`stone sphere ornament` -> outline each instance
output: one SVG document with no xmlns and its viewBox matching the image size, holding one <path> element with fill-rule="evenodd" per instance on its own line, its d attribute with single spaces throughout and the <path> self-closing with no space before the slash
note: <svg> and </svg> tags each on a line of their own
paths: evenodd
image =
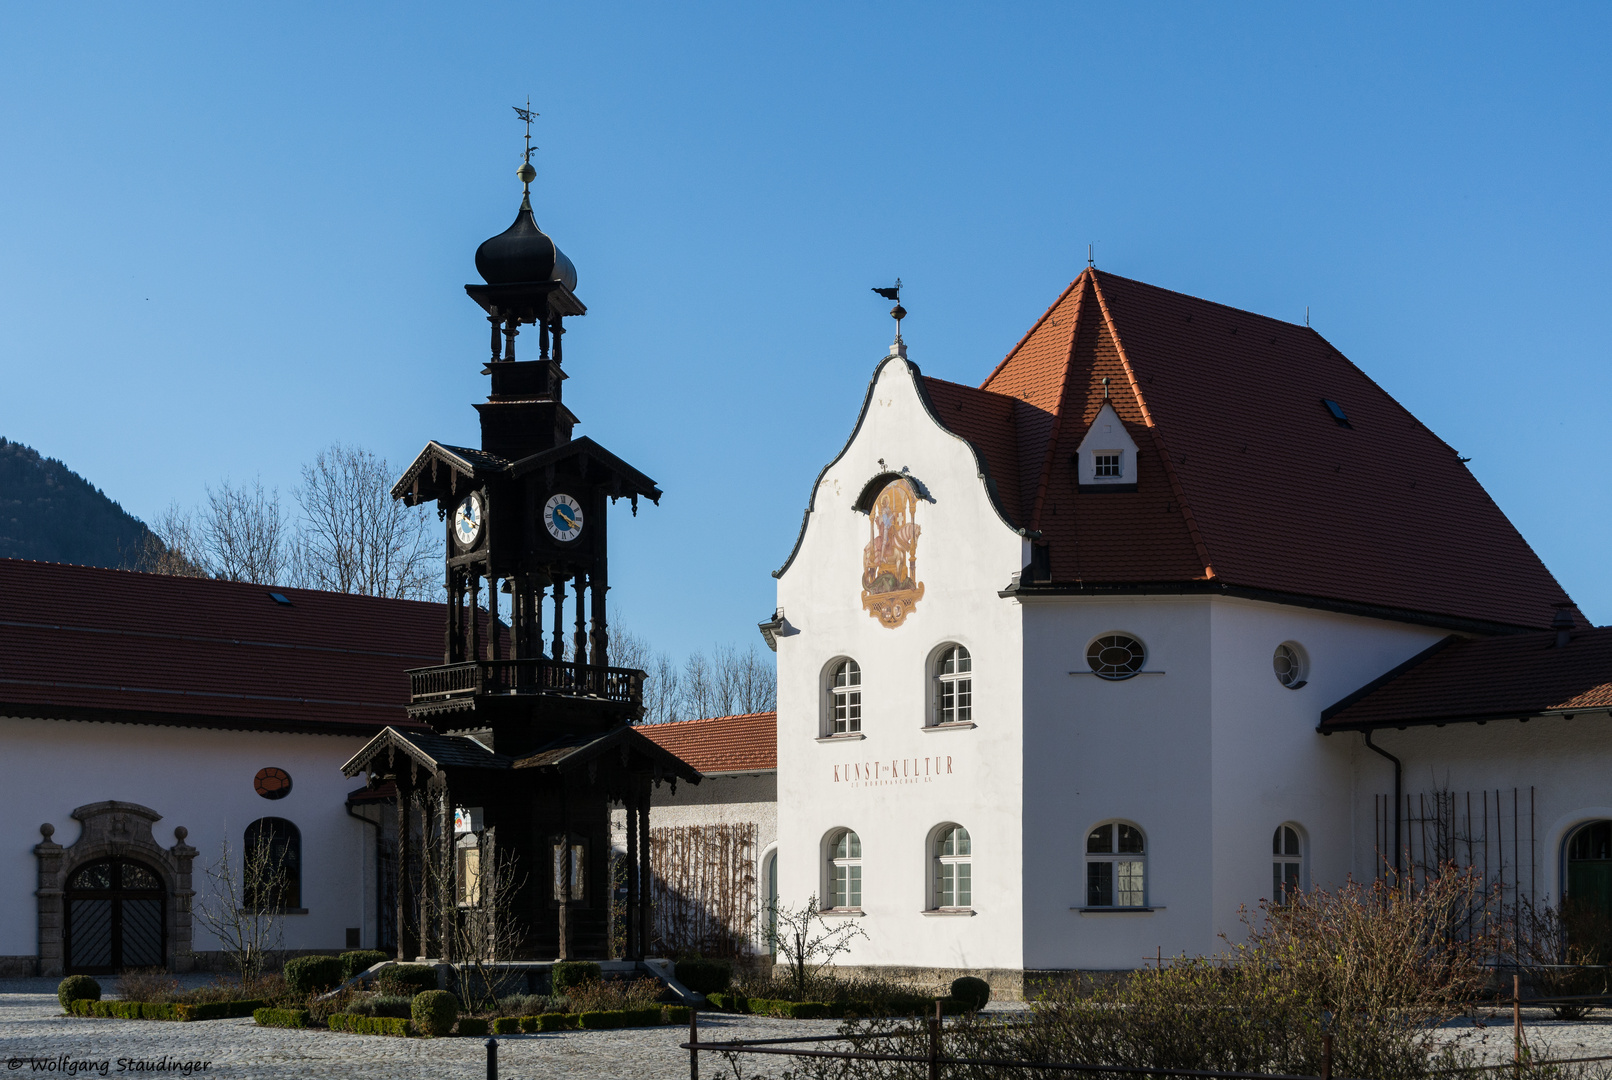
<svg viewBox="0 0 1612 1080">
<path fill-rule="evenodd" d="M 292 780 L 288 773 L 280 768 L 266 767 L 258 771 L 254 780 L 254 788 L 258 795 L 266 799 L 275 800 L 285 798 L 292 790 Z"/>
</svg>

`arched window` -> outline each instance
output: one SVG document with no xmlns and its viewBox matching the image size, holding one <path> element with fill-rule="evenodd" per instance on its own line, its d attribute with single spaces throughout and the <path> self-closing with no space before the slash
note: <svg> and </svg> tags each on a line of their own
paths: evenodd
<svg viewBox="0 0 1612 1080">
<path fill-rule="evenodd" d="M 1570 834 L 1566 847 L 1566 863 L 1565 900 L 1575 911 L 1603 917 L 1612 913 L 1612 821 L 1598 820 L 1582 824 Z"/>
<path fill-rule="evenodd" d="M 1298 643 L 1290 641 L 1278 646 L 1273 656 L 1273 670 L 1279 682 L 1289 689 L 1300 689 L 1306 684 L 1308 673 L 1308 660 L 1305 650 Z"/>
<path fill-rule="evenodd" d="M 972 664 L 970 652 L 961 645 L 952 644 L 944 647 L 937 656 L 934 670 L 935 686 L 935 724 L 972 723 Z"/>
<path fill-rule="evenodd" d="M 860 909 L 862 902 L 862 851 L 859 837 L 853 830 L 843 830 L 832 836 L 829 848 L 828 873 L 831 907 L 835 909 Z"/>
<path fill-rule="evenodd" d="M 1086 850 L 1087 885 L 1085 906 L 1093 908 L 1138 908 L 1146 906 L 1146 879 L 1145 842 L 1141 830 L 1132 824 L 1121 822 L 1107 822 L 1094 827 L 1088 835 Z"/>
<path fill-rule="evenodd" d="M 1271 902 L 1275 904 L 1285 904 L 1297 893 L 1304 890 L 1304 867 L 1302 838 L 1297 828 L 1290 824 L 1283 824 L 1277 828 L 1273 836 L 1272 849 L 1272 885 Z"/>
<path fill-rule="evenodd" d="M 282 818 L 268 817 L 253 822 L 245 829 L 242 859 L 243 873 L 243 894 L 249 908 L 294 910 L 301 908 L 301 865 L 300 832 L 294 824 Z"/>
<path fill-rule="evenodd" d="M 971 840 L 966 828 L 948 823 L 934 833 L 933 850 L 934 908 L 942 910 L 953 909 L 967 909 L 971 907 Z"/>
<path fill-rule="evenodd" d="M 776 959 L 777 951 L 777 918 L 778 910 L 777 853 L 775 849 L 767 852 L 763 859 L 762 882 L 762 919 L 763 939 L 770 959 Z"/>
<path fill-rule="evenodd" d="M 828 734 L 833 735 L 860 733 L 862 712 L 860 667 L 855 660 L 846 657 L 831 668 L 828 680 Z"/>
</svg>

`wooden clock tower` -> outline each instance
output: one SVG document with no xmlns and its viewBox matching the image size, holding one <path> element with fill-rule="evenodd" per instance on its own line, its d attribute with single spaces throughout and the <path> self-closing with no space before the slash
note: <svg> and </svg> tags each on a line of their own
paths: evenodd
<svg viewBox="0 0 1612 1080">
<path fill-rule="evenodd" d="M 627 958 L 641 958 L 649 944 L 649 792 L 660 781 L 699 783 L 699 773 L 631 727 L 642 714 L 643 671 L 608 666 L 608 509 L 620 500 L 657 502 L 662 492 L 650 478 L 587 437 L 572 437 L 577 420 L 563 402 L 565 319 L 583 316 L 575 267 L 534 221 L 529 188 L 535 172 L 527 159 L 517 172 L 525 187 L 515 223 L 480 246 L 474 259 L 483 283 L 465 286 L 491 326 L 490 396 L 480 403 L 481 448 L 429 442 L 397 482 L 392 495 L 410 505 L 434 502 L 444 525 L 447 608 L 442 665 L 410 671 L 412 728 L 388 728 L 343 767 L 349 775 L 366 775 L 372 788 L 395 784 L 399 843 L 397 903 L 399 958 L 421 954 L 449 961 L 490 935 L 465 931 L 469 921 L 495 916 L 519 931 L 495 937 L 523 958 L 606 958 L 611 954 L 611 806 L 625 806 L 628 820 L 626 899 L 617 912 L 615 939 Z M 522 326 L 537 330 L 536 357 L 516 358 Z"/>
</svg>

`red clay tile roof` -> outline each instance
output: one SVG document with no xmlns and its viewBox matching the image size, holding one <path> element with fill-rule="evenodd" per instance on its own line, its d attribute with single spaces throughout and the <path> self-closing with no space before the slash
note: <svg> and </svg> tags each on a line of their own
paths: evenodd
<svg viewBox="0 0 1612 1080">
<path fill-rule="evenodd" d="M 703 773 L 744 772 L 775 770 L 777 766 L 776 737 L 777 720 L 775 712 L 757 713 L 656 724 L 641 725 L 635 729 Z"/>
<path fill-rule="evenodd" d="M 0 560 L 0 715 L 92 719 L 250 729 L 367 733 L 389 724 L 412 728 L 403 709 L 410 695 L 405 669 L 441 663 L 445 608 L 435 604 L 18 560 Z M 289 607 L 271 600 L 274 591 L 291 600 Z"/>
<path fill-rule="evenodd" d="M 1000 504 L 1049 545 L 1053 586 L 1088 588 L 1182 585 L 1237 589 L 1395 612 L 1477 629 L 1545 628 L 1567 594 L 1451 449 L 1315 331 L 1090 269 L 1072 284 L 975 392 L 931 378 L 924 384 L 940 421 L 976 446 L 997 484 Z M 1105 400 L 1110 401 L 1139 449 L 1135 492 L 1080 493 L 1074 453 Z M 1335 423 L 1322 399 L 1340 402 L 1352 426 Z"/>
<path fill-rule="evenodd" d="M 1449 638 L 1324 711 L 1319 731 L 1350 730 L 1537 716 L 1542 714 L 1612 709 L 1612 626 L 1573 632 L 1566 647 L 1555 648 L 1555 632 L 1521 634 L 1479 639 Z"/>
</svg>

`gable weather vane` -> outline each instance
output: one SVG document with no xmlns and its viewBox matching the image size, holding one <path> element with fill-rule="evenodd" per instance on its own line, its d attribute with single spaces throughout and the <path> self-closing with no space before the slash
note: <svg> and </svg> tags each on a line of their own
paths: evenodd
<svg viewBox="0 0 1612 1080">
<path fill-rule="evenodd" d="M 529 187 L 536 174 L 530 163 L 531 154 L 535 148 L 531 142 L 531 126 L 534 118 L 541 115 L 530 108 L 530 98 L 528 97 L 526 107 L 516 106 L 512 107 L 521 121 L 525 123 L 525 146 L 522 166 L 517 171 L 517 175 L 524 185 L 524 193 L 529 194 Z"/>
<path fill-rule="evenodd" d="M 899 295 L 903 286 L 899 276 L 892 287 L 872 287 L 872 291 L 884 298 L 895 302 L 895 306 L 890 311 L 891 317 L 897 321 L 896 334 L 893 346 L 899 346 L 903 344 L 901 334 L 901 322 L 907 313 L 906 309 L 900 305 Z"/>
</svg>

